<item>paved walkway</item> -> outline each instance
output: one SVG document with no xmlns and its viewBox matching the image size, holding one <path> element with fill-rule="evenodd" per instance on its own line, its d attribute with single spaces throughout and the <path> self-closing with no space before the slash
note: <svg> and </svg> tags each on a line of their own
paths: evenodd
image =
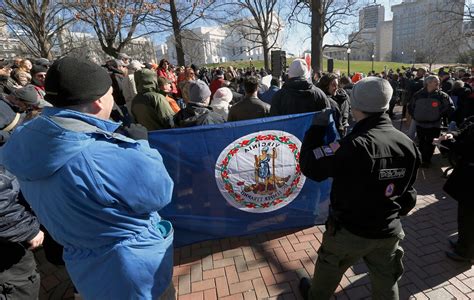
<svg viewBox="0 0 474 300">
<path fill-rule="evenodd" d="M 173 281 L 177 291 L 177 299 L 301 299 L 298 290 L 299 277 L 312 275 L 324 228 L 320 225 L 315 227 L 204 242 L 175 250 L 175 264 Z M 446 196 L 442 189 L 445 180 L 442 177 L 442 170 L 448 163 L 438 155 L 434 156 L 434 165 L 429 169 L 420 169 L 416 186 L 418 193 L 418 202 L 415 209 L 403 221 L 406 237 L 402 244 L 405 251 L 405 272 L 400 284 L 400 299 L 474 299 L 474 268 L 469 265 L 454 262 L 445 257 L 444 251 L 448 250 L 447 237 L 456 234 L 456 202 Z M 64 268 L 58 268 L 45 261 L 43 250 L 36 252 L 42 277 L 41 299 L 72 299 L 73 289 Z M 346 272 L 335 294 L 335 299 L 359 299 L 370 298 L 370 284 L 366 266 L 361 262 Z"/>
</svg>

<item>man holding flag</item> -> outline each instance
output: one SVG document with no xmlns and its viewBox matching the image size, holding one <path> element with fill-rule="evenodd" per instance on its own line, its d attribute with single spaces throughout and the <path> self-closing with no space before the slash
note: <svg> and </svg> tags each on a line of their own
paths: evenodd
<svg viewBox="0 0 474 300">
<path fill-rule="evenodd" d="M 388 81 L 377 77 L 371 77 L 362 80 L 353 87 L 351 98 L 352 112 L 357 123 L 351 132 L 338 143 L 324 145 L 324 138 L 330 119 L 331 111 L 327 110 L 315 115 L 312 126 L 306 133 L 303 143 L 300 160 L 302 171 L 308 178 L 318 181 L 333 177 L 330 211 L 318 257 L 312 282 L 307 278 L 303 278 L 300 283 L 300 289 L 304 299 L 330 299 L 346 270 L 362 258 L 368 267 L 372 284 L 372 295 L 374 299 L 398 299 L 398 282 L 403 272 L 402 258 L 403 250 L 398 243 L 405 237 L 399 217 L 406 215 L 416 205 L 416 192 L 413 187 L 420 162 L 420 155 L 414 143 L 403 133 L 395 129 L 386 113 L 393 91 Z"/>
</svg>

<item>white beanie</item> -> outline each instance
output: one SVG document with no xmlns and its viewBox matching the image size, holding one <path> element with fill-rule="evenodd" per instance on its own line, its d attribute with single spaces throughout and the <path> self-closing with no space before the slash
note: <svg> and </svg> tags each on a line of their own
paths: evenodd
<svg viewBox="0 0 474 300">
<path fill-rule="evenodd" d="M 221 87 L 223 88 L 219 88 L 215 93 L 212 100 L 212 103 L 223 103 L 221 102 L 230 103 L 232 100 L 233 96 L 232 92 L 229 88 L 225 87 Z"/>
<path fill-rule="evenodd" d="M 387 80 L 377 77 L 368 77 L 359 81 L 353 86 L 350 98 L 351 102 L 351 107 L 356 109 L 362 112 L 372 113 L 388 111 L 389 107 L 389 103 L 392 97 L 393 90 L 390 84 Z"/>
<path fill-rule="evenodd" d="M 301 59 L 295 59 L 291 64 L 288 71 L 288 77 L 291 78 L 298 77 L 302 77 L 307 78 L 308 72 L 308 66 L 305 60 Z"/>
</svg>

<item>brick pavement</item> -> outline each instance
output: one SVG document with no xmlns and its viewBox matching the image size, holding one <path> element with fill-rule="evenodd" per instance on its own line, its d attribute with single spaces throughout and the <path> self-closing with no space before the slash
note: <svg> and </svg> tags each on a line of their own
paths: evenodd
<svg viewBox="0 0 474 300">
<path fill-rule="evenodd" d="M 298 290 L 299 277 L 312 275 L 324 228 L 320 225 L 309 228 L 291 230 L 205 242 L 175 249 L 175 264 L 173 282 L 177 291 L 177 298 L 181 300 L 198 299 L 301 299 Z M 400 284 L 400 299 L 474 299 L 474 268 L 468 265 L 454 262 L 446 258 L 444 251 L 448 250 L 447 237 L 456 234 L 456 203 L 442 192 L 443 179 L 442 170 L 448 163 L 438 155 L 434 156 L 434 165 L 429 169 L 420 169 L 416 186 L 418 193 L 418 202 L 415 209 L 403 221 L 406 237 L 402 244 L 405 251 L 405 271 Z M 73 290 L 64 268 L 58 268 L 45 261 L 43 250 L 36 253 L 42 278 L 40 299 L 73 299 Z M 347 270 L 335 294 L 335 299 L 362 299 L 370 297 L 370 285 L 366 266 L 362 262 Z"/>
</svg>

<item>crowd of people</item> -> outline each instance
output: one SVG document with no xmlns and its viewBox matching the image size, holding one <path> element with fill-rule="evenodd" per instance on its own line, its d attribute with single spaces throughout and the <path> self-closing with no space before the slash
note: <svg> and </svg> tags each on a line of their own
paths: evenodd
<svg viewBox="0 0 474 300">
<path fill-rule="evenodd" d="M 295 59 L 280 78 L 273 77 L 263 69 L 206 68 L 194 66 L 176 67 L 163 59 L 157 64 L 138 62 L 124 53 L 102 65 L 66 56 L 53 62 L 43 59 L 0 60 L 0 125 L 1 129 L 0 170 L 1 185 L 0 220 L 0 249 L 5 255 L 0 264 L 0 297 L 38 298 L 39 278 L 31 251 L 44 244 L 47 259 L 56 264 L 64 264 L 77 290 L 87 299 L 173 299 L 172 272 L 173 225 L 159 216 L 158 211 L 171 201 L 173 182 L 167 172 L 159 153 L 148 145 L 148 131 L 204 125 L 318 111 L 303 141 L 300 160 L 302 171 L 308 178 L 319 181 L 332 177 L 331 209 L 313 280 L 303 279 L 300 286 L 304 299 L 329 299 L 347 268 L 362 257 L 371 270 L 374 298 L 398 299 L 397 282 L 401 275 L 402 248 L 398 245 L 404 234 L 399 220 L 416 205 L 416 192 L 413 188 L 418 167 L 430 168 L 436 142 L 457 153 L 458 160 L 445 190 L 459 202 L 459 235 L 448 255 L 451 259 L 470 262 L 474 261 L 474 239 L 472 231 L 474 216 L 471 192 L 461 186 L 473 174 L 474 126 L 474 107 L 473 78 L 466 69 L 452 70 L 440 69 L 436 75 L 423 68 L 405 68 L 380 72 L 345 74 L 311 72 L 304 59 Z M 324 134 L 332 118 L 342 139 L 329 145 L 324 144 Z M 408 136 L 394 128 L 391 119 L 397 118 L 393 108 L 402 106 L 401 123 L 408 127 Z M 441 134 L 443 128 L 450 132 Z"/>
</svg>

